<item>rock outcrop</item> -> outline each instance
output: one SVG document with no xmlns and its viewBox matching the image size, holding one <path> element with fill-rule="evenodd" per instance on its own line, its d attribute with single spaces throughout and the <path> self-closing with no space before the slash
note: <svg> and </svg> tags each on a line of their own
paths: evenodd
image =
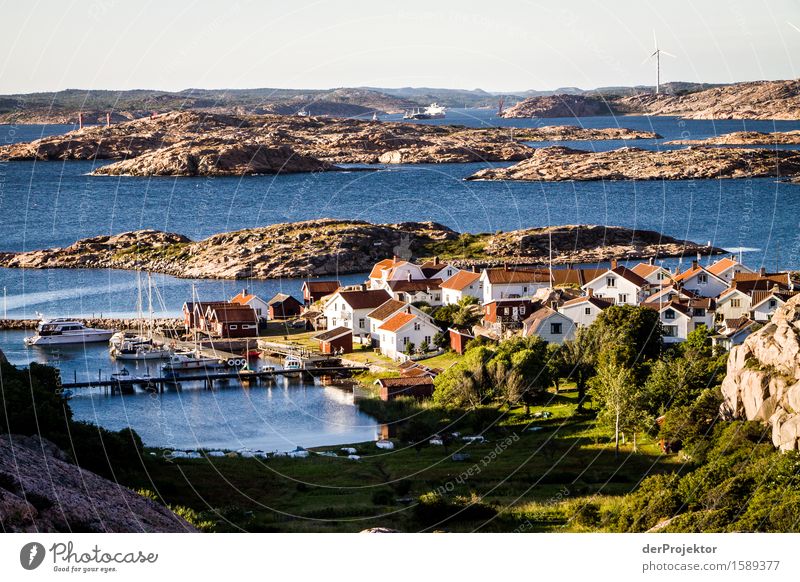
<svg viewBox="0 0 800 582">
<path fill-rule="evenodd" d="M 727 373 L 722 385 L 723 402 L 722 413 L 729 418 L 763 421 L 771 426 L 773 444 L 782 450 L 800 450 L 800 296 L 795 296 L 775 312 L 771 321 L 745 339 L 742 345 L 732 348 L 727 365 Z"/>
<path fill-rule="evenodd" d="M 690 139 L 669 141 L 664 143 L 670 145 L 800 145 L 800 131 L 774 132 L 743 131 L 741 132 L 734 132 L 699 140 L 692 140 Z"/>
<path fill-rule="evenodd" d="M 197 531 L 190 524 L 164 507 L 118 484 L 69 463 L 65 454 L 45 439 L 3 434 L 0 438 L 0 526 L 4 532 L 93 532 L 101 533 L 124 532 L 190 532 Z"/>
<path fill-rule="evenodd" d="M 800 119 L 800 80 L 781 80 L 740 83 L 712 88 L 683 95 L 643 94 L 614 100 L 613 105 L 617 111 L 624 113 L 677 116 L 694 119 Z"/>
<path fill-rule="evenodd" d="M 322 220 L 283 224 L 219 234 L 195 243 L 178 234 L 147 230 L 83 239 L 67 247 L 15 253 L 0 253 L 0 266 L 15 268 L 108 268 L 151 271 L 189 278 L 245 278 L 310 277 L 368 271 L 377 260 L 396 255 L 407 259 L 440 256 L 460 265 L 488 266 L 505 263 L 540 264 L 548 260 L 551 237 L 553 242 L 553 260 L 557 264 L 597 261 L 614 257 L 638 258 L 702 253 L 718 253 L 722 250 L 679 240 L 650 231 L 634 231 L 627 228 L 579 225 L 526 229 L 503 233 L 462 235 L 438 223 L 373 224 L 354 220 Z"/>
<path fill-rule="evenodd" d="M 505 118 L 550 118 L 563 117 L 567 118 L 593 116 L 605 116 L 614 114 L 611 104 L 602 98 L 582 95 L 562 94 L 548 96 L 538 96 L 525 99 L 504 111 L 501 116 Z"/>
<path fill-rule="evenodd" d="M 790 177 L 800 175 L 800 151 L 781 150 L 703 147 L 664 151 L 657 151 L 634 148 L 623 148 L 602 152 L 593 152 L 562 147 L 538 148 L 533 156 L 511 167 L 486 169 L 479 171 L 467 179 L 476 180 L 562 181 L 567 180 L 585 181 L 596 180 L 674 180 L 773 177 Z"/>
</svg>

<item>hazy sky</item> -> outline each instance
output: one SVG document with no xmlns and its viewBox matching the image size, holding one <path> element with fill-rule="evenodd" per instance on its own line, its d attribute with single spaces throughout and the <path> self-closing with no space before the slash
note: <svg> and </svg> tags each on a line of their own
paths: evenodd
<svg viewBox="0 0 800 582">
<path fill-rule="evenodd" d="M 662 80 L 725 82 L 744 80 L 797 78 L 800 65 L 800 0 L 705 0 L 507 1 L 327 0 L 149 1 L 92 0 L 83 2 L 58 0 L 0 1 L 3 31 L 0 37 L 0 93 L 43 91 L 70 88 L 121 89 L 144 88 L 154 89 L 275 87 L 322 88 L 345 86 L 427 86 L 495 90 L 550 89 L 565 86 L 592 87 L 614 85 L 655 84 L 655 63 L 642 63 L 653 50 L 653 31 L 657 33 L 659 46 L 678 58 L 662 57 Z"/>
</svg>

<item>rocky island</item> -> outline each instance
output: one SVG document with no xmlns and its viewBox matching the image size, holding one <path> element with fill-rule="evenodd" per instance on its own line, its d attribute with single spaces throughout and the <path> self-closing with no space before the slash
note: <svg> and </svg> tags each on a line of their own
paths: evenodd
<svg viewBox="0 0 800 582">
<path fill-rule="evenodd" d="M 647 150 L 636 148 L 623 148 L 602 152 L 593 152 L 562 147 L 538 148 L 530 158 L 509 167 L 483 169 L 470 176 L 467 180 L 567 181 L 616 180 L 677 180 L 774 177 L 794 177 L 800 175 L 800 152 L 788 150 L 748 149 L 703 147 L 664 151 Z"/>
<path fill-rule="evenodd" d="M 87 127 L 61 135 L 0 147 L 0 160 L 118 160 L 93 171 L 98 175 L 187 175 L 235 175 L 286 172 L 306 172 L 338 169 L 333 164 L 457 163 L 487 161 L 521 161 L 533 153 L 524 142 L 558 140 L 629 139 L 656 138 L 657 134 L 621 128 L 588 129 L 572 126 L 554 126 L 527 129 L 483 128 L 391 122 L 383 123 L 360 120 L 271 115 L 234 115 L 193 112 L 178 112 L 106 126 Z"/>
<path fill-rule="evenodd" d="M 800 145 L 800 131 L 777 132 L 766 132 L 750 131 L 734 132 L 699 140 L 686 139 L 682 140 L 675 140 L 664 142 L 668 145 Z"/>
<path fill-rule="evenodd" d="M 654 232 L 615 227 L 578 225 L 526 229 L 490 234 L 460 234 L 438 223 L 373 224 L 355 220 L 322 219 L 315 221 L 282 224 L 218 234 L 200 241 L 192 241 L 183 235 L 152 230 L 145 230 L 81 239 L 69 247 L 14 253 L 0 253 L 0 266 L 16 268 L 108 268 L 159 272 L 186 278 L 244 278 L 311 277 L 368 271 L 376 261 L 394 255 L 413 258 L 437 256 L 461 266 L 487 266 L 507 263 L 542 264 L 548 260 L 552 239 L 554 264 L 603 261 L 612 258 L 664 257 L 724 252 L 719 249 L 673 238 Z"/>
<path fill-rule="evenodd" d="M 563 94 L 531 97 L 523 100 L 506 110 L 500 116 L 504 118 L 565 118 L 614 115 L 614 111 L 611 103 L 602 97 L 581 95 Z"/>
</svg>

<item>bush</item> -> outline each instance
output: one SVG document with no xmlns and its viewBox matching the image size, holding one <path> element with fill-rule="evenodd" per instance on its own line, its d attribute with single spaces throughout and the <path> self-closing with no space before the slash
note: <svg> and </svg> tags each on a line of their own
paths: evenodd
<svg viewBox="0 0 800 582">
<path fill-rule="evenodd" d="M 392 505 L 395 499 L 394 492 L 390 489 L 379 489 L 374 491 L 371 498 L 373 504 L 379 506 L 383 506 Z"/>
</svg>

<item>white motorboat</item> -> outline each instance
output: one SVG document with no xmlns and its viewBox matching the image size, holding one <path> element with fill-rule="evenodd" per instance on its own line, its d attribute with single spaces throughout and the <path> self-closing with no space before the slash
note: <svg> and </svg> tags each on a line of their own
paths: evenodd
<svg viewBox="0 0 800 582">
<path fill-rule="evenodd" d="M 162 370 L 166 373 L 172 373 L 213 369 L 224 367 L 225 363 L 221 362 L 218 358 L 205 357 L 195 352 L 189 352 L 187 353 L 176 353 L 170 356 L 168 362 L 162 366 Z"/>
<path fill-rule="evenodd" d="M 42 320 L 36 328 L 36 335 L 24 338 L 24 344 L 31 346 L 35 345 L 39 346 L 88 343 L 108 341 L 116 331 L 88 327 L 80 321 L 64 318 L 57 318 L 48 320 Z"/>
<path fill-rule="evenodd" d="M 440 119 L 446 117 L 446 108 L 435 103 L 433 103 L 425 108 L 417 108 L 406 111 L 403 117 L 405 119 L 421 120 L 432 119 Z"/>
<path fill-rule="evenodd" d="M 146 341 L 142 342 L 125 342 L 118 346 L 111 345 L 110 353 L 113 358 L 120 360 L 138 361 L 145 360 L 160 360 L 169 358 L 173 352 L 167 347 L 155 345 L 151 342 Z"/>
</svg>

